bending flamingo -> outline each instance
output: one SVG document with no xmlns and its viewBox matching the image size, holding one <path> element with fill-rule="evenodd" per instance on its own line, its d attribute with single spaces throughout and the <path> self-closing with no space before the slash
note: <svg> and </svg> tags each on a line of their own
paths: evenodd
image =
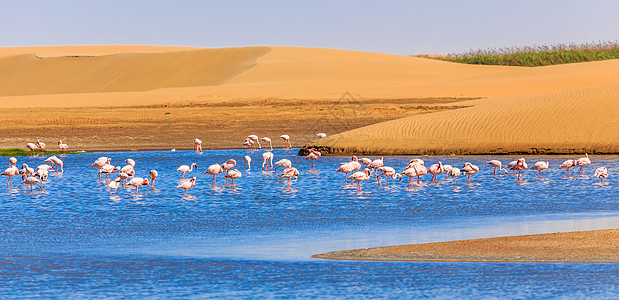
<svg viewBox="0 0 619 300">
<path fill-rule="evenodd" d="M 32 188 L 33 185 L 39 185 L 41 191 L 42 189 L 43 191 L 43 186 L 39 183 L 41 183 L 41 181 L 36 175 L 34 176 L 30 176 L 25 178 L 23 181 L 24 184 L 30 185 L 31 191 L 31 192 L 33 191 Z"/>
<path fill-rule="evenodd" d="M 447 179 L 451 170 L 453 167 L 450 165 L 443 165 L 443 172 L 447 173 L 446 174 L 445 180 L 446 179 Z"/>
<path fill-rule="evenodd" d="M 372 162 L 368 167 L 370 169 L 374 170 L 375 176 L 378 181 L 378 174 L 375 170 L 383 166 L 384 166 L 383 157 L 380 157 L 380 158 L 373 161 Z"/>
<path fill-rule="evenodd" d="M 101 169 L 103 166 L 111 163 L 111 158 L 105 157 L 99 157 L 91 166 L 96 168 Z M 100 181 L 101 179 L 101 174 L 98 169 L 97 171 L 99 178 Z"/>
<path fill-rule="evenodd" d="M 116 191 L 120 185 L 120 183 L 122 179 L 119 177 L 118 177 L 114 179 L 114 180 L 107 184 L 107 185 L 110 189 L 110 196 L 112 196 L 112 192 L 113 190 L 115 196 L 116 192 Z"/>
<path fill-rule="evenodd" d="M 341 163 L 340 165 L 336 170 L 336 172 L 344 173 L 345 175 L 345 184 L 347 184 L 348 177 L 348 173 L 350 173 L 354 171 L 355 166 L 349 162 L 345 162 L 347 163 Z M 352 182 L 352 179 L 351 180 Z"/>
<path fill-rule="evenodd" d="M 549 168 L 549 162 L 539 161 L 538 161 L 529 169 L 538 171 L 538 175 L 537 178 L 541 178 L 541 176 L 540 172 Z"/>
<path fill-rule="evenodd" d="M 254 143 L 258 145 L 258 149 L 261 149 L 261 145 L 259 141 L 259 139 L 257 135 L 249 135 L 248 138 L 251 139 Z M 255 144 L 254 146 L 254 151 L 255 149 Z"/>
<path fill-rule="evenodd" d="M 154 186 L 155 180 L 158 176 L 158 172 L 155 170 L 150 170 L 149 175 L 150 179 L 151 177 L 151 181 L 150 185 L 151 189 L 154 189 Z"/>
<path fill-rule="evenodd" d="M 30 157 L 35 156 L 35 154 L 34 150 L 38 148 L 36 144 L 32 143 L 27 143 L 26 146 L 26 148 L 30 150 Z"/>
<path fill-rule="evenodd" d="M 53 169 L 57 172 L 63 172 L 63 161 L 59 159 L 59 158 L 55 156 L 52 156 L 43 161 L 52 165 L 50 166 L 53 168 L 55 167 L 53 166 L 57 166 L 61 169 L 60 170 L 56 169 Z"/>
<path fill-rule="evenodd" d="M 498 167 L 499 171 L 503 171 L 507 174 L 508 173 L 507 170 L 502 168 L 502 163 L 498 160 L 491 160 L 486 162 L 486 164 L 488 164 L 492 166 L 494 168 L 493 175 L 496 175 L 496 171 Z"/>
<path fill-rule="evenodd" d="M 282 138 L 284 142 L 284 149 L 292 149 L 292 147 L 290 141 L 290 137 L 291 136 L 283 134 L 285 135 L 281 135 L 280 138 Z"/>
<path fill-rule="evenodd" d="M 267 152 L 269 151 L 262 153 L 263 160 L 262 169 L 263 171 L 267 171 L 269 168 L 269 166 L 273 169 L 273 158 L 274 156 L 272 152 Z M 269 164 L 269 160 L 270 162 L 270 166 Z"/>
<path fill-rule="evenodd" d="M 246 168 L 247 171 L 250 171 L 251 169 L 251 157 L 246 155 L 245 157 L 244 155 L 244 161 Z"/>
<path fill-rule="evenodd" d="M 394 180 L 399 177 L 400 179 L 402 175 L 396 172 L 394 168 L 386 166 L 383 166 L 376 169 L 381 173 L 377 176 L 383 176 L 383 174 L 386 178 L 387 184 L 388 187 L 389 185 L 389 178 L 393 179 Z M 378 181 L 379 186 L 380 185 L 380 181 Z"/>
<path fill-rule="evenodd" d="M 266 150 L 266 145 L 268 144 L 270 148 L 269 150 L 272 151 L 273 149 L 272 145 L 272 141 L 271 139 L 267 137 L 264 137 L 260 139 L 265 143 L 265 148 Z"/>
<path fill-rule="evenodd" d="M 275 174 L 277 177 L 277 168 L 281 167 L 284 169 L 291 167 L 291 161 L 287 159 L 282 159 L 274 163 L 276 164 L 274 165 L 278 166 L 274 168 Z"/>
</svg>

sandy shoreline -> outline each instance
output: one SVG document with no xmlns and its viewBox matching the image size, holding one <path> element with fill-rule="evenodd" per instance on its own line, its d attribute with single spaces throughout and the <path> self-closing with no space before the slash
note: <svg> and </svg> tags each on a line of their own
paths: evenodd
<svg viewBox="0 0 619 300">
<path fill-rule="evenodd" d="M 559 262 L 582 263 L 619 263 L 619 229 L 604 230 L 585 231 L 490 238 L 455 241 L 359 249 L 338 251 L 314 255 L 315 258 L 342 260 L 404 261 L 437 261 L 460 262 Z"/>
</svg>

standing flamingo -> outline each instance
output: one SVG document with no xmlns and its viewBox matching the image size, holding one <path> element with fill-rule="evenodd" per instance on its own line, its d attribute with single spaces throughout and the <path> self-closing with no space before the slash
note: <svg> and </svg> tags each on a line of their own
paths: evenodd
<svg viewBox="0 0 619 300">
<path fill-rule="evenodd" d="M 151 181 L 150 185 L 151 189 L 154 189 L 154 186 L 155 180 L 158 176 L 158 171 L 154 170 L 150 170 L 149 175 L 150 179 L 151 177 Z"/>
<path fill-rule="evenodd" d="M 367 167 L 372 170 L 373 170 L 375 174 L 375 178 L 378 180 L 378 174 L 376 171 L 377 168 L 384 166 L 384 162 L 383 157 L 380 158 L 375 160 Z"/>
<path fill-rule="evenodd" d="M 357 181 L 357 191 L 358 193 L 361 189 L 361 182 L 369 180 L 372 171 L 366 168 L 364 171 L 359 171 L 354 173 L 350 176 L 352 180 L 353 180 Z"/>
<path fill-rule="evenodd" d="M 116 192 L 116 191 L 120 185 L 121 179 L 122 178 L 118 177 L 114 179 L 114 180 L 107 184 L 108 188 L 110 188 L 110 196 L 112 196 L 112 191 L 113 191 L 115 196 Z"/>
<path fill-rule="evenodd" d="M 496 171 L 498 167 L 499 171 L 503 171 L 507 174 L 508 173 L 507 170 L 502 168 L 502 163 L 498 160 L 491 160 L 486 162 L 486 164 L 488 164 L 494 168 L 493 175 L 496 175 Z"/>
<path fill-rule="evenodd" d="M 280 138 L 282 138 L 284 142 L 284 149 L 292 149 L 292 146 L 290 142 L 290 137 L 291 136 L 283 134 L 285 135 L 281 135 Z"/>
<path fill-rule="evenodd" d="M 36 144 L 32 143 L 27 143 L 26 146 L 26 148 L 30 150 L 30 157 L 35 156 L 34 150 L 38 148 Z"/>
<path fill-rule="evenodd" d="M 267 137 L 264 137 L 260 139 L 265 143 L 265 148 L 266 150 L 266 145 L 268 144 L 270 148 L 269 151 L 272 151 L 273 149 L 272 145 L 272 141 L 271 139 Z"/>
<path fill-rule="evenodd" d="M 471 176 L 479 171 L 479 167 L 470 163 L 471 162 L 466 162 L 461 170 L 461 172 L 469 176 L 468 177 L 467 183 L 470 183 Z"/>
<path fill-rule="evenodd" d="M 451 170 L 453 167 L 450 165 L 443 165 L 443 172 L 447 173 L 446 174 L 445 180 L 446 179 L 447 179 Z"/>
<path fill-rule="evenodd" d="M 96 168 L 101 169 L 103 166 L 111 163 L 111 158 L 105 157 L 99 157 L 91 166 Z M 101 180 L 101 174 L 98 169 L 97 171 L 98 171 L 99 180 Z"/>
<path fill-rule="evenodd" d="M 64 152 L 62 153 L 65 154 L 66 154 L 67 148 L 68 150 L 68 146 L 67 144 L 62 142 L 62 140 L 59 140 L 58 145 L 59 149 Z"/>
<path fill-rule="evenodd" d="M 247 138 L 243 144 L 243 146 L 246 146 L 247 148 L 248 153 L 252 148 L 253 146 L 255 149 L 254 144 L 255 144 L 251 139 Z"/>
<path fill-rule="evenodd" d="M 453 178 L 454 178 L 454 186 L 456 186 L 457 177 L 461 174 L 460 170 L 461 169 L 453 167 L 455 168 L 451 168 L 448 174 Z"/>
<path fill-rule="evenodd" d="M 185 173 L 190 172 L 195 168 L 196 169 L 198 169 L 197 164 L 192 162 L 191 167 L 187 165 L 181 165 L 181 166 L 177 168 L 177 172 L 178 171 L 182 173 L 182 180 L 184 180 L 184 177 Z"/>
<path fill-rule="evenodd" d="M 289 189 L 291 186 L 291 182 L 293 178 L 296 179 L 299 174 L 299 172 L 296 168 L 292 167 L 285 169 L 280 176 L 280 178 L 288 178 L 288 183 L 287 185 Z"/>
<path fill-rule="evenodd" d="M 215 188 L 216 184 L 216 175 L 219 174 L 223 173 L 223 168 L 218 164 L 212 164 L 214 165 L 210 165 L 207 170 L 204 174 L 212 175 L 213 177 L 213 188 Z"/>
<path fill-rule="evenodd" d="M 336 170 L 336 172 L 344 173 L 345 175 L 345 184 L 347 184 L 348 177 L 348 173 L 350 173 L 354 171 L 355 166 L 349 162 L 344 162 L 346 163 L 341 163 L 340 165 Z M 351 180 L 352 182 L 352 179 Z"/>
<path fill-rule="evenodd" d="M 576 166 L 580 166 L 580 175 L 584 175 L 584 171 L 583 167 L 588 165 L 591 164 L 591 160 L 589 158 L 587 153 L 585 153 L 585 157 L 582 157 L 576 160 Z"/>
<path fill-rule="evenodd" d="M 512 173 L 513 176 L 515 174 L 515 170 L 513 169 L 516 165 L 518 163 L 517 159 L 516 161 L 512 161 L 504 168 L 507 169 L 514 171 Z"/>
<path fill-rule="evenodd" d="M 135 194 L 138 195 L 138 189 L 140 186 L 149 185 L 149 181 L 146 179 L 139 177 L 135 177 L 128 182 L 128 185 L 136 187 Z"/>
<path fill-rule="evenodd" d="M 19 171 L 17 167 L 15 165 L 11 165 L 10 167 L 6 169 L 3 173 L 0 174 L 2 176 L 8 176 L 7 187 L 8 188 L 12 189 L 12 176 L 14 176 L 19 175 Z"/>
<path fill-rule="evenodd" d="M 248 171 L 252 170 L 251 169 L 251 157 L 246 155 L 245 157 L 244 155 L 244 160 L 247 172 Z"/>
<path fill-rule="evenodd" d="M 565 176 L 568 177 L 569 177 L 569 169 L 572 167 L 576 166 L 576 160 L 570 159 L 565 161 L 560 165 L 559 169 L 566 169 L 566 173 Z"/>
<path fill-rule="evenodd" d="M 440 161 L 436 164 L 431 165 L 428 169 L 428 173 L 432 174 L 433 176 L 431 181 L 435 183 L 437 182 L 436 179 L 437 175 L 441 174 L 443 171 L 443 166 L 441 162 Z"/>
<path fill-rule="evenodd" d="M 109 177 L 109 175 L 115 173 L 121 169 L 120 167 L 114 167 L 114 166 L 110 164 L 107 164 L 105 165 L 99 169 L 99 172 L 106 175 L 105 183 L 107 184 L 110 182 Z"/>
<path fill-rule="evenodd" d="M 412 162 L 413 163 L 409 163 L 409 165 L 401 174 L 408 177 L 411 177 L 411 180 L 409 182 L 409 187 L 412 183 L 412 179 L 415 175 L 417 178 L 417 184 L 420 184 L 420 177 L 427 174 L 428 172 L 427 168 L 423 165 L 418 163 Z"/>
<path fill-rule="evenodd" d="M 254 143 L 258 145 L 258 149 L 261 149 L 261 145 L 259 141 L 259 139 L 257 135 L 249 135 L 248 138 L 251 139 Z M 255 149 L 255 144 L 254 146 L 254 151 Z"/>
<path fill-rule="evenodd" d="M 327 136 L 326 134 L 321 132 L 322 133 L 317 133 L 316 135 L 317 137 L 322 139 L 323 138 L 327 137 Z"/>
<path fill-rule="evenodd" d="M 46 144 L 42 142 L 38 141 L 40 140 L 38 138 L 36 143 L 37 147 L 41 149 L 41 154 L 44 155 L 44 152 L 46 148 Z"/>
<path fill-rule="evenodd" d="M 227 185 L 227 180 L 226 175 L 227 175 L 229 170 L 233 169 L 236 165 L 236 161 L 233 159 L 229 159 L 228 161 L 224 162 L 221 166 L 224 172 L 224 185 Z"/>
<path fill-rule="evenodd" d="M 273 158 L 274 156 L 272 152 L 264 152 L 262 155 L 263 159 L 262 170 L 264 171 L 268 171 L 269 167 L 273 168 Z M 269 166 L 269 162 L 270 160 L 270 164 Z"/>
<path fill-rule="evenodd" d="M 184 196 L 187 196 L 188 190 L 189 189 L 195 186 L 195 183 L 197 178 L 195 177 L 193 177 L 193 178 L 185 180 L 180 181 L 182 182 L 175 188 L 180 188 L 185 190 Z"/>
<path fill-rule="evenodd" d="M 377 169 L 381 174 L 377 175 L 379 176 L 383 176 L 383 174 L 386 178 L 387 184 L 388 187 L 389 185 L 389 178 L 393 179 L 394 180 L 399 177 L 401 178 L 402 175 L 396 172 L 394 168 L 386 166 L 382 166 Z M 380 181 L 378 181 L 379 186 L 380 185 Z"/>
<path fill-rule="evenodd" d="M 521 159 L 518 159 L 516 164 L 515 166 L 511 168 L 511 170 L 518 171 L 518 176 L 517 180 L 520 181 L 521 171 L 522 171 L 528 168 L 527 167 L 526 160 L 523 158 L 519 158 Z"/>
<path fill-rule="evenodd" d="M 306 160 L 312 160 L 312 170 L 314 170 L 315 166 L 315 161 L 321 157 L 321 153 L 313 149 L 309 149 L 309 154 L 306 156 L 305 157 Z"/>
<path fill-rule="evenodd" d="M 594 176 L 599 178 L 600 180 L 601 183 L 602 181 L 602 180 L 607 178 L 608 176 L 608 172 L 606 167 L 600 167 L 595 170 Z"/>
<path fill-rule="evenodd" d="M 289 159 L 282 159 L 274 163 L 276 164 L 274 165 L 278 166 L 274 168 L 275 174 L 277 177 L 277 168 L 282 167 L 283 169 L 290 168 L 292 163 L 291 162 Z"/>
<path fill-rule="evenodd" d="M 201 153 L 202 151 L 202 143 L 203 143 L 200 139 L 196 138 L 195 140 L 194 138 L 194 149 L 196 153 Z"/>
<path fill-rule="evenodd" d="M 43 186 L 39 183 L 41 183 L 41 181 L 36 175 L 34 176 L 30 176 L 25 178 L 23 181 L 24 184 L 30 185 L 31 192 L 33 191 L 32 188 L 33 185 L 39 185 L 41 191 L 42 189 L 43 191 Z"/>
<path fill-rule="evenodd" d="M 35 171 L 34 168 L 29 167 L 27 164 L 23 163 L 22 165 L 22 169 L 19 170 L 19 174 L 22 175 L 22 180 L 27 177 L 35 175 Z"/>
<path fill-rule="evenodd" d="M 540 172 L 549 168 L 549 162 L 539 161 L 538 161 L 529 169 L 538 171 L 538 175 L 537 178 L 541 178 L 541 176 Z"/>
<path fill-rule="evenodd" d="M 353 168 L 352 172 L 360 170 L 362 166 L 361 164 L 356 156 L 352 156 L 351 159 L 352 160 L 348 163 L 350 164 L 354 167 Z M 353 184 L 351 178 L 351 183 L 349 184 Z"/>
<path fill-rule="evenodd" d="M 225 178 L 230 179 L 232 180 L 231 187 L 231 188 L 235 188 L 234 180 L 239 178 L 242 177 L 242 173 L 238 170 L 237 169 L 233 169 L 229 171 L 228 172 L 224 177 Z"/>
</svg>

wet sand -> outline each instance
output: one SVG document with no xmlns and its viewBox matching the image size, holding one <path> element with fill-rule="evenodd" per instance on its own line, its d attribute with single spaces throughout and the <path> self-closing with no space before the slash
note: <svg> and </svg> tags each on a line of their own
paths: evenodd
<svg viewBox="0 0 619 300">
<path fill-rule="evenodd" d="M 316 258 L 344 260 L 404 261 L 440 261 L 463 262 L 559 262 L 582 263 L 619 263 L 619 228 L 611 230 L 603 230 L 515 236 L 432 243 L 405 245 L 338 251 L 312 256 Z"/>
</svg>

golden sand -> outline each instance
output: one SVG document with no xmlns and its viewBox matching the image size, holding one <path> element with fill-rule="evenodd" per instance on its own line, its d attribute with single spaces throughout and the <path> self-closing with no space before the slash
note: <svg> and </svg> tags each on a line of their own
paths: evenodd
<svg viewBox="0 0 619 300">
<path fill-rule="evenodd" d="M 448 261 L 471 262 L 576 262 L 615 263 L 619 262 L 619 229 L 531 235 L 490 238 L 445 242 L 407 245 L 349 250 L 333 252 L 312 256 L 316 258 L 348 260 L 412 261 Z"/>
</svg>

